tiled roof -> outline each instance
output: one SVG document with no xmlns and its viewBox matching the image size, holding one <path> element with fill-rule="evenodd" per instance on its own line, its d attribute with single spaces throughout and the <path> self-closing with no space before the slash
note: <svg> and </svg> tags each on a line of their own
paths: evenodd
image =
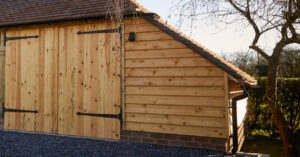
<svg viewBox="0 0 300 157">
<path fill-rule="evenodd" d="M 41 23 L 46 22 L 61 21 L 77 19 L 89 18 L 98 17 L 104 17 L 107 15 L 109 6 L 110 8 L 112 0 L 0 0 L 0 26 L 22 25 L 24 24 Z M 131 3 L 127 0 L 122 0 L 122 7 L 124 7 L 125 13 L 129 13 L 134 11 Z"/>
</svg>

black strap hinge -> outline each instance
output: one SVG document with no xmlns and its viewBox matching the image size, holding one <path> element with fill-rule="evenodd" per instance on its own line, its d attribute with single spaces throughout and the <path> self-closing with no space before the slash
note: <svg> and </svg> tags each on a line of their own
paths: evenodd
<svg viewBox="0 0 300 157">
<path fill-rule="evenodd" d="M 2 111 L 4 116 L 5 112 L 16 112 L 31 113 L 35 113 L 35 114 L 39 112 L 36 110 L 31 110 L 17 109 L 13 109 L 5 108 L 5 107 L 4 103 L 2 106 Z"/>
<path fill-rule="evenodd" d="M 122 112 L 119 113 L 121 114 L 102 114 L 88 113 L 77 112 L 77 115 L 80 116 L 86 116 L 99 117 L 108 118 L 112 118 L 119 119 L 121 122 L 122 118 Z"/>
<path fill-rule="evenodd" d="M 111 33 L 120 32 L 121 34 L 121 27 L 113 29 L 99 30 L 93 31 L 82 32 L 80 31 L 76 33 L 79 35 L 84 34 L 88 34 L 103 33 Z"/>
<path fill-rule="evenodd" d="M 6 31 L 4 34 L 4 46 L 6 46 L 6 42 L 10 40 L 19 40 L 24 39 L 35 38 L 39 38 L 39 36 L 38 35 L 32 36 L 26 36 L 12 37 L 7 37 L 6 35 Z"/>
</svg>

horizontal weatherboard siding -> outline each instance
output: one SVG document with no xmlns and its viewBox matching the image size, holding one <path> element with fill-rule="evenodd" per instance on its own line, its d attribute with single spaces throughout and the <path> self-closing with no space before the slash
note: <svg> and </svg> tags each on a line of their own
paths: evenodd
<svg viewBox="0 0 300 157">
<path fill-rule="evenodd" d="M 125 96 L 125 120 L 124 122 L 125 130 L 136 131 L 185 135 L 214 137 L 221 138 L 226 138 L 225 102 L 224 75 L 223 71 L 187 47 L 145 20 L 140 18 L 130 18 L 125 20 Z M 135 42 L 128 41 L 129 32 L 135 32 Z"/>
</svg>

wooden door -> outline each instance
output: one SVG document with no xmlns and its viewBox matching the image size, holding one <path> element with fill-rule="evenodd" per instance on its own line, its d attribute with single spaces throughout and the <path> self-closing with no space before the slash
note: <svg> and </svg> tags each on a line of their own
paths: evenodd
<svg viewBox="0 0 300 157">
<path fill-rule="evenodd" d="M 104 22 L 103 23 L 65 26 L 59 27 L 59 79 L 58 88 L 59 92 L 58 99 L 58 133 L 63 134 L 114 139 L 120 139 L 120 120 L 115 118 L 98 117 L 89 115 L 77 115 L 78 112 L 85 114 L 113 114 L 115 115 L 120 113 L 120 37 L 119 32 L 96 33 L 78 34 L 78 32 L 87 32 L 117 28 L 120 26 Z"/>
<path fill-rule="evenodd" d="M 20 39 L 8 40 L 6 43 L 6 69 L 5 82 L 6 86 L 5 91 L 5 120 L 4 124 L 5 129 L 42 132 L 54 133 L 57 132 L 57 89 L 56 91 L 57 83 L 57 45 L 58 28 L 52 27 L 52 28 L 32 29 L 8 31 L 5 35 L 10 39 L 13 37 L 18 37 L 33 36 L 27 39 Z"/>
<path fill-rule="evenodd" d="M 36 29 L 16 30 L 7 32 L 7 37 L 19 37 L 16 39 L 7 41 L 6 52 L 6 80 L 5 103 L 6 110 L 5 115 L 5 129 L 52 133 L 59 134 L 83 136 L 104 138 L 111 139 L 120 139 L 120 120 L 115 117 L 120 113 L 120 36 L 119 29 L 119 25 L 103 21 L 95 24 L 85 24 L 54 26 Z M 97 31 L 99 30 L 105 30 L 98 33 L 77 34 L 81 32 Z"/>
</svg>

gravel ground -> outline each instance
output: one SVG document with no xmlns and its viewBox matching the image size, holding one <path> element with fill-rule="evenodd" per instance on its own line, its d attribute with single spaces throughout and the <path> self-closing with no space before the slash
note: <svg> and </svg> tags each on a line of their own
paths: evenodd
<svg viewBox="0 0 300 157">
<path fill-rule="evenodd" d="M 35 157 L 46 156 L 44 157 L 75 156 L 82 156 L 119 157 L 129 156 L 132 157 L 138 156 L 139 157 L 182 157 L 199 157 L 203 156 L 220 157 L 224 157 L 223 153 L 202 150 L 173 147 L 162 146 L 145 144 L 139 144 L 127 143 L 115 141 L 109 141 L 103 140 L 61 136 L 29 133 L 6 131 L 0 131 L 0 156 L 18 156 L 27 157 L 25 156 Z M 241 155 L 244 156 L 251 156 L 249 155 Z"/>
</svg>

